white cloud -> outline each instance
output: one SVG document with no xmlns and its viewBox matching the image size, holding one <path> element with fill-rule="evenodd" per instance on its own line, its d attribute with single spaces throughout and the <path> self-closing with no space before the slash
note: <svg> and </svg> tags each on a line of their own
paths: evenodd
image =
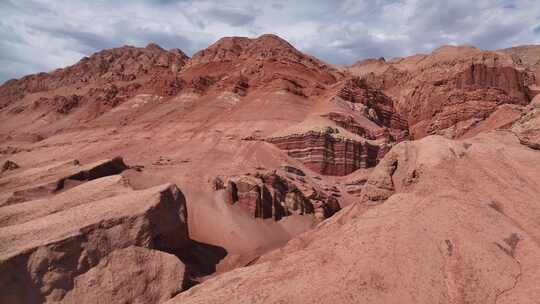
<svg viewBox="0 0 540 304">
<path fill-rule="evenodd" d="M 199 0 L 140 0 L 130 1 L 38 0 L 2 0 L 0 4 L 0 81 L 30 73 L 50 70 L 72 64 L 82 57 L 98 50 L 129 44 L 143 46 L 152 41 L 167 48 L 178 47 L 191 54 L 224 36 L 257 36 L 264 33 L 278 34 L 300 49 L 332 63 L 347 64 L 366 57 L 390 57 L 430 51 L 441 44 L 470 44 L 490 49 L 520 44 L 540 42 L 540 6 L 536 0 L 466 0 L 444 1 L 416 0 L 379 0 L 295 1 L 273 0 L 256 2 L 245 0 L 223 0 L 219 1 Z"/>
</svg>

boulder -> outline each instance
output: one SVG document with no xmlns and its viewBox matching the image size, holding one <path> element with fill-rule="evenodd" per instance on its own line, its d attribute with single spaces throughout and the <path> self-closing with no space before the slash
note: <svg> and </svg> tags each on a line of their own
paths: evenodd
<svg viewBox="0 0 540 304">
<path fill-rule="evenodd" d="M 117 266 L 105 265 L 106 261 L 117 261 L 121 258 L 117 254 L 110 256 L 114 252 L 131 246 L 135 246 L 162 251 L 175 255 L 187 250 L 189 245 L 186 217 L 185 199 L 180 190 L 174 185 L 167 184 L 87 203 L 21 223 L 0 228 L 0 258 L 2 262 L 0 270 L 0 303 L 49 303 L 60 302 L 76 285 L 80 292 L 85 289 L 84 285 L 93 275 L 89 274 L 78 281 L 80 276 L 85 274 L 94 267 L 98 267 L 96 272 L 106 271 L 104 268 Z M 167 296 L 172 296 L 184 282 L 180 281 L 158 287 L 161 281 L 141 283 L 148 284 L 148 290 L 165 288 Z M 125 260 L 125 267 L 115 268 L 130 271 L 138 267 L 146 267 L 135 265 L 141 262 L 136 254 Z M 173 263 L 177 268 L 181 268 L 178 263 Z M 157 297 L 150 292 L 148 296 Z M 136 264 L 130 266 L 130 261 Z M 165 296 L 160 292 L 160 298 Z M 122 277 L 129 275 L 124 273 Z"/>
</svg>

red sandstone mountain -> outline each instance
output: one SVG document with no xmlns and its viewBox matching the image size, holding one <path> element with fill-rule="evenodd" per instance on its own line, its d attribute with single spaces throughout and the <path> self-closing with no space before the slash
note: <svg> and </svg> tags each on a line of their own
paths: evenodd
<svg viewBox="0 0 540 304">
<path fill-rule="evenodd" d="M 540 275 L 538 260 L 540 181 L 540 103 L 537 95 L 539 48 L 531 46 L 488 52 L 471 47 L 441 47 L 431 54 L 391 59 L 368 59 L 341 70 L 300 52 L 278 36 L 264 35 L 258 38 L 226 37 L 189 58 L 180 50 L 165 50 L 152 43 L 145 48 L 125 47 L 101 51 L 67 68 L 8 81 L 0 87 L 0 160 L 3 165 L 0 181 L 0 284 L 1 303 L 63 302 L 67 303 L 126 302 L 159 303 L 173 298 L 172 303 L 326 303 L 330 301 L 390 303 L 533 303 L 540 295 L 536 280 Z"/>
<path fill-rule="evenodd" d="M 351 73 L 365 77 L 368 83 L 389 95 L 397 105 L 397 111 L 408 121 L 413 138 L 420 138 L 430 134 L 445 134 L 452 137 L 459 137 L 475 128 L 477 124 L 485 119 L 500 106 L 505 104 L 522 105 L 528 104 L 533 94 L 528 86 L 532 84 L 530 78 L 534 76 L 521 69 L 510 56 L 497 52 L 487 52 L 471 47 L 463 47 L 443 46 L 429 55 L 417 55 L 405 58 L 395 58 L 388 62 L 372 61 L 360 62 L 350 68 Z"/>
</svg>

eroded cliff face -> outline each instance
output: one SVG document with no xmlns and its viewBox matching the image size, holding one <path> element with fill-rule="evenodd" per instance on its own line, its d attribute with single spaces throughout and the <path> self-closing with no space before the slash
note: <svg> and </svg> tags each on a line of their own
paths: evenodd
<svg viewBox="0 0 540 304">
<path fill-rule="evenodd" d="M 337 129 L 328 128 L 322 131 L 309 131 L 305 133 L 279 137 L 274 137 L 267 140 L 279 148 L 286 151 L 288 155 L 301 161 L 309 168 L 314 171 L 324 175 L 334 175 L 341 176 L 346 175 L 358 169 L 372 167 L 376 165 L 380 155 L 381 147 L 366 141 L 362 141 L 345 137 L 339 134 Z"/>
<path fill-rule="evenodd" d="M 361 76 L 371 85 L 384 91 L 394 102 L 397 113 L 407 121 L 413 138 L 419 138 L 432 134 L 439 134 L 455 138 L 463 135 L 467 130 L 486 118 L 501 105 L 506 104 L 526 105 L 531 100 L 531 93 L 527 84 L 529 75 L 515 65 L 511 57 L 502 53 L 484 51 L 470 47 L 453 47 L 447 46 L 438 49 L 429 55 L 417 55 L 405 58 L 400 58 L 387 62 L 361 62 L 351 68 L 351 73 Z"/>
<path fill-rule="evenodd" d="M 503 49 L 497 51 L 510 55 L 514 61 L 515 65 L 519 67 L 525 71 L 526 80 L 525 81 L 530 91 L 533 95 L 540 93 L 540 45 L 524 45 L 523 46 L 519 46 Z"/>
<path fill-rule="evenodd" d="M 326 116 L 348 130 L 367 139 L 376 139 L 384 137 L 390 141 L 401 141 L 409 138 L 409 133 L 408 123 L 398 112 L 396 108 L 395 102 L 381 91 L 369 85 L 366 80 L 358 77 L 349 77 L 339 83 L 331 94 L 336 94 L 330 98 L 330 102 L 346 101 L 352 104 L 353 112 L 356 112 L 368 120 L 377 125 L 377 129 L 359 121 L 353 117 L 349 119 L 349 123 L 343 123 L 343 120 L 336 117 L 336 113 L 330 113 Z M 358 128 L 355 124 L 363 124 L 365 132 L 357 132 Z M 345 109 L 340 114 L 345 115 L 351 112 L 349 109 Z M 333 116 L 338 119 L 333 119 Z"/>
<path fill-rule="evenodd" d="M 310 169 L 320 174 L 340 176 L 347 175 L 357 170 L 374 167 L 392 144 L 409 138 L 407 122 L 398 115 L 391 99 L 380 91 L 369 86 L 364 79 L 349 77 L 332 86 L 326 93 L 319 98 L 318 110 L 297 126 L 277 133 L 266 140 L 283 150 L 290 156 L 301 161 Z"/>
</svg>

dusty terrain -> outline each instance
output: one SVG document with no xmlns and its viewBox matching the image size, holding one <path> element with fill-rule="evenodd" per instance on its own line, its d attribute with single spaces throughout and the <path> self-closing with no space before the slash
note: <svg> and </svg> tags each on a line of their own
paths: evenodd
<svg viewBox="0 0 540 304">
<path fill-rule="evenodd" d="M 467 46 L 443 46 L 431 53 L 391 59 L 370 59 L 339 69 L 301 52 L 275 35 L 254 38 L 226 37 L 189 58 L 180 49 L 166 50 L 152 43 L 143 49 L 129 46 L 100 51 L 67 68 L 11 80 L 0 86 L 0 282 L 0 303 L 329 303 L 536 303 L 540 296 L 540 109 L 540 46 L 524 46 L 490 52 Z"/>
</svg>

